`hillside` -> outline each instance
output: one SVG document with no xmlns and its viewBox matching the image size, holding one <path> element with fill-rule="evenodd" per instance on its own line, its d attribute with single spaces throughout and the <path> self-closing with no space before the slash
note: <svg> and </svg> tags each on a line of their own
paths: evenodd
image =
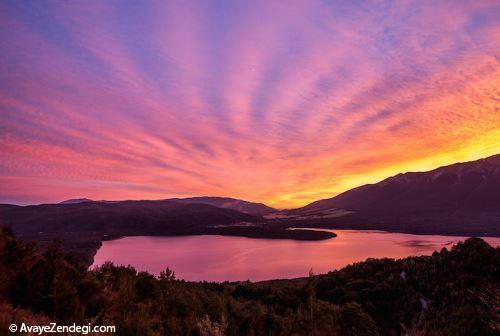
<svg viewBox="0 0 500 336">
<path fill-rule="evenodd" d="M 58 204 L 75 204 L 82 203 L 93 202 L 93 200 L 86 198 L 77 198 L 75 199 L 69 199 L 61 202 Z"/>
<path fill-rule="evenodd" d="M 419 233 L 439 233 L 473 235 L 500 235 L 500 154 L 491 157 L 475 161 L 455 164 L 443 167 L 427 172 L 413 172 L 397 175 L 375 184 L 366 185 L 350 190 L 332 198 L 313 202 L 305 207 L 285 212 L 289 215 L 303 219 L 308 218 L 332 218 L 329 222 L 362 224 L 376 228 Z"/>
<path fill-rule="evenodd" d="M 70 232 L 77 233 L 96 232 L 109 235 L 144 235 L 183 234 L 196 233 L 206 226 L 215 225 L 226 225 L 243 221 L 258 222 L 260 218 L 229 209 L 225 209 L 203 204 L 184 204 L 171 201 L 123 201 L 110 203 L 104 202 L 88 202 L 68 204 L 47 204 L 32 206 L 0 207 L 0 213 L 4 224 L 12 227 L 14 233 L 23 235 L 36 234 L 40 232 L 47 233 Z"/>
<path fill-rule="evenodd" d="M 202 197 L 180 198 L 174 198 L 169 200 L 187 204 L 207 204 L 222 208 L 232 209 L 240 212 L 249 214 L 253 215 L 262 216 L 272 213 L 279 211 L 266 205 L 261 203 L 250 202 L 242 200 L 232 198 L 222 197 L 212 197 L 204 196 Z"/>
</svg>

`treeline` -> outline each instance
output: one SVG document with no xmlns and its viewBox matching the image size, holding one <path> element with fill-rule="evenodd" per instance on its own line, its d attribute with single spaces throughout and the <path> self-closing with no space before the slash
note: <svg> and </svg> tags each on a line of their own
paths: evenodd
<svg viewBox="0 0 500 336">
<path fill-rule="evenodd" d="M 328 274 L 299 279 L 262 282 L 212 283 L 196 283 L 177 280 L 174 273 L 168 268 L 158 277 L 127 267 L 108 264 L 91 271 L 70 256 L 64 255 L 56 244 L 42 254 L 37 253 L 32 245 L 25 245 L 17 241 L 8 229 L 1 229 L 0 234 L 0 334 L 8 334 L 7 329 L 10 323 L 46 323 L 56 320 L 60 324 L 116 325 L 118 335 L 362 335 L 498 335 L 500 331 L 500 320 L 498 312 L 500 305 L 500 250 L 490 246 L 480 239 L 474 238 L 428 257 L 417 257 L 400 260 L 385 259 L 362 262 Z"/>
</svg>

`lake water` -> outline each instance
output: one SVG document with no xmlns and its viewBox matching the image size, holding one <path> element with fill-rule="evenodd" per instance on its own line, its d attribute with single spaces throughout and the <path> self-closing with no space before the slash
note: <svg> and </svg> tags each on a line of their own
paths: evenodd
<svg viewBox="0 0 500 336">
<path fill-rule="evenodd" d="M 111 261 L 116 264 L 131 265 L 141 271 L 147 271 L 157 275 L 167 267 L 175 271 L 177 278 L 196 281 L 227 281 L 247 280 L 256 281 L 272 279 L 302 277 L 307 276 L 311 269 L 316 274 L 325 273 L 368 258 L 400 258 L 419 255 L 429 255 L 445 246 L 449 248 L 458 241 L 464 241 L 465 237 L 429 235 L 416 235 L 375 231 L 331 230 L 339 236 L 335 238 L 319 241 L 303 241 L 247 238 L 243 237 L 219 236 L 208 235 L 173 237 L 155 237 L 145 236 L 129 237 L 103 242 L 94 259 L 94 265 L 100 265 L 106 261 Z M 500 238 L 484 238 L 491 246 L 500 246 Z"/>
</svg>

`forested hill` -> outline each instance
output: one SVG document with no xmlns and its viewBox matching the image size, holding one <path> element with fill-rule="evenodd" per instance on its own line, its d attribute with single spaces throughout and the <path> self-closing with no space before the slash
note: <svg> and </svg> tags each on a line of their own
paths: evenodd
<svg viewBox="0 0 500 336">
<path fill-rule="evenodd" d="M 63 255 L 57 247 L 50 248 L 43 254 L 38 254 L 32 247 L 19 243 L 7 229 L 0 232 L 0 334 L 6 334 L 10 323 L 45 324 L 49 322 L 106 325 L 116 325 L 119 335 L 343 335 L 351 336 L 376 335 L 498 335 L 500 331 L 498 308 L 500 304 L 500 249 L 491 247 L 481 239 L 473 238 L 448 250 L 444 249 L 426 257 L 413 257 L 400 260 L 384 259 L 370 259 L 327 274 L 292 280 L 280 280 L 257 283 L 244 282 L 230 283 L 195 283 L 176 280 L 173 272 L 168 269 L 157 278 L 147 273 L 137 271 L 130 267 L 120 267 L 107 264 L 91 272 L 72 258 Z"/>
</svg>

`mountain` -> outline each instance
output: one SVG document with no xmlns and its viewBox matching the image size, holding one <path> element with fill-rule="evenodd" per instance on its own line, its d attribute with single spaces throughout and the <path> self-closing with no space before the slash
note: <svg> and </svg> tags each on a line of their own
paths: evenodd
<svg viewBox="0 0 500 336">
<path fill-rule="evenodd" d="M 167 199 L 164 201 L 172 201 L 185 204 L 202 204 L 211 205 L 219 208 L 230 209 L 244 213 L 258 216 L 262 216 L 277 212 L 277 210 L 261 203 L 250 202 L 233 198 L 223 197 L 217 197 L 201 196 L 203 197 L 175 198 Z M 73 204 L 93 202 L 93 200 L 86 198 L 78 198 L 74 199 L 71 199 L 60 202 L 59 204 Z M 103 200 L 97 202 L 114 203 L 118 201 L 107 201 Z"/>
<path fill-rule="evenodd" d="M 76 199 L 69 199 L 61 202 L 58 204 L 73 204 L 82 203 L 93 202 L 93 200 L 86 198 L 78 198 Z"/>
<path fill-rule="evenodd" d="M 111 235 L 125 235 L 146 234 L 150 235 L 175 234 L 188 234 L 198 232 L 206 226 L 225 225 L 241 222 L 260 222 L 261 218 L 229 209 L 224 209 L 204 204 L 187 204 L 171 201 L 121 201 L 119 202 L 87 202 L 64 204 L 46 204 L 30 206 L 0 206 L 0 217 L 3 224 L 11 226 L 14 232 L 25 235 L 44 233 L 83 233 L 94 232 Z"/>
<path fill-rule="evenodd" d="M 176 198 L 170 199 L 169 200 L 187 204 L 206 204 L 222 208 L 237 210 L 237 211 L 253 215 L 262 216 L 279 211 L 266 205 L 261 203 L 256 203 L 232 198 L 222 197 L 206 197 Z"/>
<path fill-rule="evenodd" d="M 335 197 L 314 202 L 302 208 L 288 211 L 286 214 L 302 218 L 331 218 L 331 222 L 361 224 L 375 228 L 409 232 L 475 235 L 500 235 L 500 154 L 480 160 L 450 165 L 426 172 L 414 172 L 399 174 L 375 184 L 365 185 L 345 192 Z"/>
</svg>

